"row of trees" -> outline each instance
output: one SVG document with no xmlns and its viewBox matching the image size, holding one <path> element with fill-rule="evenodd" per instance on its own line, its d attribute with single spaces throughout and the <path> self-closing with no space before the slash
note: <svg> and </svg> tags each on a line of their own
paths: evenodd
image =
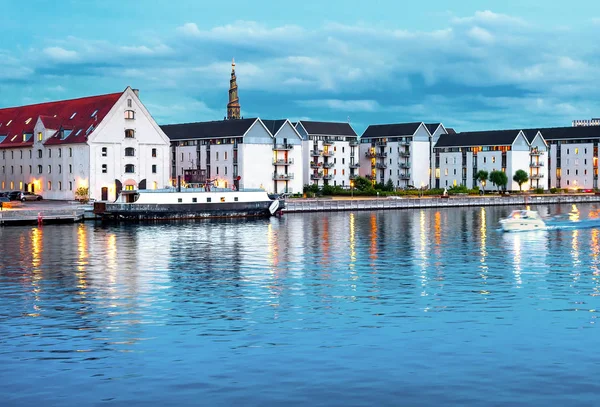
<svg viewBox="0 0 600 407">
<path fill-rule="evenodd" d="M 476 179 L 480 182 L 485 192 L 485 185 L 488 180 L 499 190 L 501 186 L 506 191 L 506 186 L 508 182 L 508 177 L 503 171 L 499 171 L 495 170 L 490 173 L 484 170 L 479 170 L 476 175 Z M 529 177 L 526 171 L 522 170 L 517 170 L 514 175 L 513 179 L 519 186 L 520 191 L 522 191 L 522 185 L 528 181 Z"/>
</svg>

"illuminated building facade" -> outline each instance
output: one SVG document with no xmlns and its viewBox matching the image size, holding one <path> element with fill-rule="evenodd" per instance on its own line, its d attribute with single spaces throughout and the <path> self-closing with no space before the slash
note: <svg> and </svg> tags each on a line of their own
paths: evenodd
<svg viewBox="0 0 600 407">
<path fill-rule="evenodd" d="M 128 87 L 124 92 L 10 108 L 0 109 L 0 189 L 29 191 L 42 195 L 45 199 L 70 200 L 76 198 L 76 190 L 81 187 L 88 188 L 90 199 L 113 201 L 122 189 L 164 188 L 169 182 L 169 140 L 140 101 L 137 91 Z"/>
</svg>

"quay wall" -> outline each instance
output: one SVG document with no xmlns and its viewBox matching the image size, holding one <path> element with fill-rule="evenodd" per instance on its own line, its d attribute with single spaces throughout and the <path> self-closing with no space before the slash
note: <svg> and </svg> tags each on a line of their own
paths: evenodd
<svg viewBox="0 0 600 407">
<path fill-rule="evenodd" d="M 389 198 L 357 199 L 353 200 L 313 199 L 307 200 L 301 199 L 287 201 L 285 213 L 332 211 L 384 210 L 389 209 L 443 208 L 448 207 L 461 207 L 515 205 L 513 206 L 583 203 L 591 203 L 600 202 L 600 196 L 594 195 L 546 195 L 542 196 L 516 195 L 514 196 L 480 197 L 472 197 L 426 198 L 403 198 L 395 199 Z"/>
</svg>

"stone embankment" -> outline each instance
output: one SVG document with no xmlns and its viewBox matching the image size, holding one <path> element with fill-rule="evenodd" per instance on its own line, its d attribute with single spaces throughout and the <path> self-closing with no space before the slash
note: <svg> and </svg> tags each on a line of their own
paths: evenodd
<svg viewBox="0 0 600 407">
<path fill-rule="evenodd" d="M 331 211 L 383 210 L 394 209 L 436 208 L 453 207 L 496 206 L 504 205 L 508 206 L 539 205 L 575 203 L 593 203 L 600 202 L 600 196 L 576 194 L 572 195 L 563 194 L 559 195 L 522 195 L 500 196 L 451 196 L 447 198 L 433 197 L 395 197 L 366 199 L 362 198 L 348 199 L 293 199 L 288 201 L 285 213 Z"/>
</svg>

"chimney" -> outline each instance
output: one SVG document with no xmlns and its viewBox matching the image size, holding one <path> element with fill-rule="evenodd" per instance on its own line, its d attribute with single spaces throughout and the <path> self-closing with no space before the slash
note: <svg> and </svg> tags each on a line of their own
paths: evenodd
<svg viewBox="0 0 600 407">
<path fill-rule="evenodd" d="M 132 90 L 136 96 L 137 97 L 139 98 L 139 89 L 132 89 Z"/>
</svg>

